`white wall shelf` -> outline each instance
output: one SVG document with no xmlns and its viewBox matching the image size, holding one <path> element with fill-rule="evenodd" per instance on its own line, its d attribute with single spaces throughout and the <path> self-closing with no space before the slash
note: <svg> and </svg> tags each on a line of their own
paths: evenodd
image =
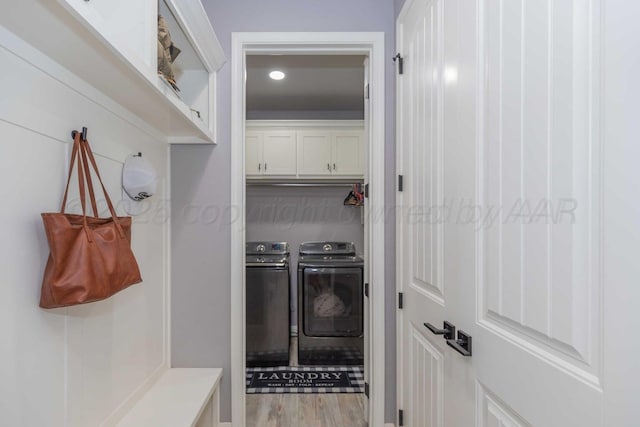
<svg viewBox="0 0 640 427">
<path fill-rule="evenodd" d="M 48 1 L 27 0 L 14 3 L 5 8 L 0 16 L 0 24 L 103 93 L 165 135 L 168 143 L 216 143 L 215 104 L 215 73 L 227 60 L 199 0 L 159 0 L 140 0 L 135 2 L 116 0 L 108 2 L 77 0 L 64 0 Z M 160 11 L 167 15 L 173 39 L 183 52 L 184 66 L 180 65 L 181 57 L 176 60 L 178 84 L 182 91 L 179 98 L 157 75 L 157 16 Z M 200 118 L 193 110 L 200 111 Z"/>
</svg>

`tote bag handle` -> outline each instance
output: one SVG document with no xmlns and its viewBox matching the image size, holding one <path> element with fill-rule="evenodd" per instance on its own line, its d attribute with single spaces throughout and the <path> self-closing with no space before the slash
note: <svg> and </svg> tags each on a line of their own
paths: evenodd
<svg viewBox="0 0 640 427">
<path fill-rule="evenodd" d="M 86 204 L 85 179 L 89 190 L 89 196 L 94 215 L 97 219 L 98 215 L 97 205 L 89 166 L 89 162 L 99 181 L 112 218 L 121 238 L 125 238 L 125 234 L 117 219 L 116 213 L 111 200 L 105 187 L 100 174 L 94 157 L 87 140 L 82 140 L 80 131 L 75 133 L 72 152 L 67 181 L 60 211 L 64 215 L 66 207 L 69 187 L 73 172 L 73 168 L 77 163 L 79 194 L 81 203 L 83 219 L 83 227 L 89 240 L 92 241 L 88 230 L 88 226 L 86 218 Z"/>
</svg>

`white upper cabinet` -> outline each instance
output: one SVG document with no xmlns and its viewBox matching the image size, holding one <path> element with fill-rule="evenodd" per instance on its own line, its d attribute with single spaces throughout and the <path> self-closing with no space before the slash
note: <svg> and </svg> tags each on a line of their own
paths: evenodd
<svg viewBox="0 0 640 427">
<path fill-rule="evenodd" d="M 310 131 L 298 131 L 298 145 L 299 149 L 298 162 L 298 171 L 300 175 L 328 175 L 332 174 L 331 165 L 333 159 L 332 146 L 332 140 L 330 132 L 321 130 L 312 130 Z"/>
<path fill-rule="evenodd" d="M 270 177 L 279 176 L 287 177 L 296 175 L 296 135 L 295 131 L 267 129 L 269 130 L 249 131 L 246 132 L 245 160 L 246 174 L 253 177 L 268 176 Z"/>
<path fill-rule="evenodd" d="M 283 131 L 273 130 L 271 131 L 265 131 L 264 136 L 263 156 L 264 162 L 264 171 L 265 175 L 296 175 L 296 135 L 294 131 Z"/>
<path fill-rule="evenodd" d="M 364 152 L 363 145 L 363 133 L 361 130 L 357 131 L 343 130 L 341 131 L 334 131 L 332 135 L 333 143 L 332 145 L 334 157 L 334 161 L 332 165 L 333 174 L 344 175 L 363 175 Z"/>
<path fill-rule="evenodd" d="M 263 166 L 264 162 L 263 155 L 263 150 L 264 132 L 252 131 L 247 131 L 245 138 L 245 163 L 246 175 L 261 175 L 263 172 Z"/>
<path fill-rule="evenodd" d="M 103 93 L 159 131 L 171 143 L 216 143 L 215 100 L 216 73 L 226 60 L 224 54 L 202 5 L 199 0 L 56 0 L 46 1 L 26 0 L 13 3 L 0 14 L 0 24 L 20 38 L 46 54 L 75 75 Z M 180 92 L 176 92 L 159 77 L 157 71 L 157 31 L 158 13 L 167 21 L 174 44 L 182 50 L 174 65 L 174 71 Z"/>
<path fill-rule="evenodd" d="M 275 179 L 273 178 L 316 180 L 347 179 L 363 180 L 364 149 L 363 142 L 364 129 L 362 121 L 248 121 L 247 125 L 245 158 L 246 174 L 250 179 Z"/>
<path fill-rule="evenodd" d="M 298 144 L 299 148 L 298 165 L 298 175 L 303 176 L 333 175 L 342 176 L 358 176 L 363 174 L 363 163 L 362 130 L 334 130 L 328 129 L 322 129 L 298 132 Z"/>
</svg>

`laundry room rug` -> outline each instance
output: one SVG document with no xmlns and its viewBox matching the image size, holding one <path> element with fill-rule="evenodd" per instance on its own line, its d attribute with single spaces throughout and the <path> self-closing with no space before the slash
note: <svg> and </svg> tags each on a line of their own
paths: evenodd
<svg viewBox="0 0 640 427">
<path fill-rule="evenodd" d="M 328 367 L 324 366 L 306 366 L 302 367 L 257 367 L 247 368 L 246 377 L 247 394 L 273 393 L 362 393 L 364 388 L 363 366 Z"/>
</svg>

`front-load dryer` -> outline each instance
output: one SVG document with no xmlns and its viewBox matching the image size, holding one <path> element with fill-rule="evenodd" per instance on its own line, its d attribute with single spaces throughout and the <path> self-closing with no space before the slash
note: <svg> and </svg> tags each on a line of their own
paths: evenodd
<svg viewBox="0 0 640 427">
<path fill-rule="evenodd" d="M 364 360 L 363 319 L 364 307 L 363 276 L 364 260 L 356 254 L 355 244 L 348 242 L 307 242 L 300 245 L 298 269 L 298 360 L 300 365 L 362 365 Z"/>
</svg>

